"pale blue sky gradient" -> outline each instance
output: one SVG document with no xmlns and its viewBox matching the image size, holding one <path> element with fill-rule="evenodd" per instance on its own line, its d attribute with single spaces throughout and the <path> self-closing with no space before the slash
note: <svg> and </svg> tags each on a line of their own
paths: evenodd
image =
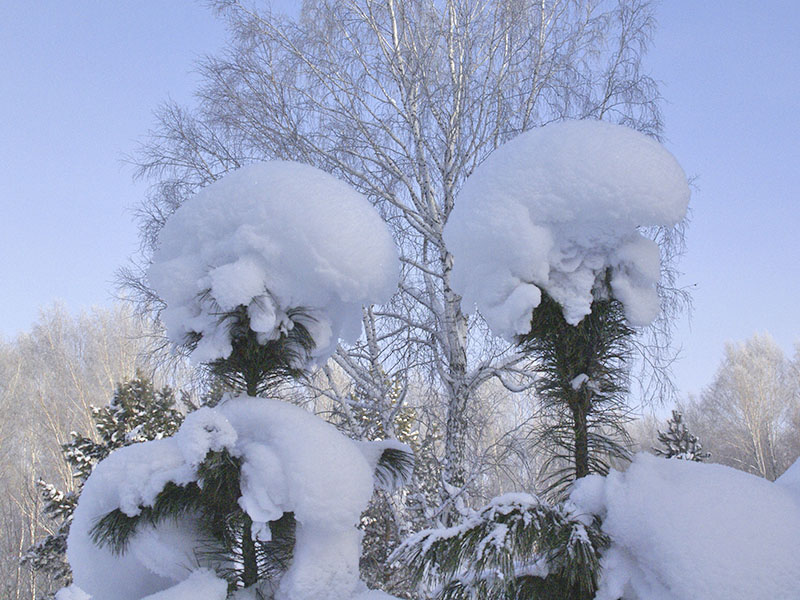
<svg viewBox="0 0 800 600">
<path fill-rule="evenodd" d="M 72 311 L 111 301 L 115 270 L 135 252 L 139 243 L 131 212 L 144 193 L 144 185 L 131 182 L 132 169 L 121 161 L 153 123 L 152 112 L 167 96 L 187 104 L 199 78 L 191 71 L 197 58 L 224 45 L 225 29 L 203 5 L 189 0 L 112 2 L 83 0 L 74 2 L 6 0 L 0 6 L 0 336 L 7 339 L 31 327 L 40 308 L 59 298 Z M 683 285 L 694 285 L 695 310 L 691 325 L 682 322 L 678 338 L 685 358 L 674 367 L 682 393 L 698 393 L 712 378 L 727 339 L 742 340 L 757 332 L 769 331 L 789 354 L 800 339 L 800 259 L 798 185 L 800 170 L 800 34 L 800 2 L 771 0 L 760 3 L 742 0 L 664 0 L 658 9 L 659 29 L 645 64 L 653 76 L 662 81 L 667 144 L 689 175 L 697 176 L 687 254 L 682 263 Z"/>
</svg>

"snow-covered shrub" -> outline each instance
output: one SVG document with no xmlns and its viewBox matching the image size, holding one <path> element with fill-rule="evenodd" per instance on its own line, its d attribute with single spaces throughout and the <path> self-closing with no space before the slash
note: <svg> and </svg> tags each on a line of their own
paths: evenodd
<svg viewBox="0 0 800 600">
<path fill-rule="evenodd" d="M 69 537 L 68 554 L 77 586 L 96 600 L 137 600 L 181 584 L 194 571 L 204 568 L 222 571 L 236 568 L 234 557 L 230 564 L 221 564 L 217 528 L 225 524 L 215 521 L 213 511 L 200 500 L 172 513 L 166 507 L 175 492 L 199 496 L 215 482 L 202 480 L 205 457 L 223 452 L 240 463 L 240 477 L 233 489 L 234 501 L 251 520 L 255 543 L 261 548 L 259 568 L 272 568 L 266 561 L 274 523 L 290 512 L 296 521 L 295 542 L 287 570 L 260 578 L 256 588 L 268 598 L 292 600 L 353 598 L 366 591 L 358 576 L 361 534 L 355 527 L 373 492 L 376 469 L 387 468 L 382 455 L 388 450 L 408 453 L 408 448 L 393 442 L 357 443 L 345 437 L 331 425 L 300 408 L 276 400 L 242 397 L 224 399 L 217 408 L 203 408 L 190 414 L 176 436 L 123 448 L 98 465 L 85 485 Z M 104 526 L 113 536 L 97 539 Z M 106 519 L 114 514 L 115 524 Z M 223 530 L 220 535 L 236 535 Z"/>
<path fill-rule="evenodd" d="M 551 505 L 532 495 L 516 493 L 496 497 L 488 505 L 466 517 L 461 524 L 447 528 L 424 530 L 409 538 L 395 553 L 395 559 L 406 562 L 415 580 L 420 581 L 440 600 L 470 600 L 523 599 L 572 600 L 590 598 L 595 588 L 601 550 L 607 546 L 608 540 L 600 530 L 596 519 L 576 513 L 570 504 Z"/>
<path fill-rule="evenodd" d="M 577 482 L 570 498 L 579 511 L 602 518 L 602 530 L 611 542 L 601 561 L 602 570 L 596 600 L 794 600 L 800 596 L 800 494 L 790 484 L 792 475 L 775 483 L 725 466 L 691 461 L 665 460 L 643 453 L 638 454 L 625 472 L 612 471 L 607 477 L 591 476 Z"/>
</svg>

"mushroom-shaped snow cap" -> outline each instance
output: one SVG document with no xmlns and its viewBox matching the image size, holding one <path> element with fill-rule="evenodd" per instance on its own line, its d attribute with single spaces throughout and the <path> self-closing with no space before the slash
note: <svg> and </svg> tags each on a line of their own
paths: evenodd
<svg viewBox="0 0 800 600">
<path fill-rule="evenodd" d="M 465 182 L 444 232 L 445 240 L 454 257 L 453 288 L 462 295 L 467 306 L 476 305 L 496 334 L 510 339 L 529 330 L 531 311 L 540 304 L 542 290 L 562 305 L 566 321 L 576 325 L 589 311 L 598 280 L 610 271 L 611 293 L 624 304 L 626 316 L 632 325 L 648 325 L 659 313 L 659 300 L 656 289 L 660 273 L 660 254 L 657 244 L 640 233 L 642 227 L 676 225 L 685 215 L 690 194 L 686 176 L 674 157 L 658 142 L 630 128 L 599 121 L 584 120 L 555 123 L 523 133 L 495 150 Z"/>
</svg>

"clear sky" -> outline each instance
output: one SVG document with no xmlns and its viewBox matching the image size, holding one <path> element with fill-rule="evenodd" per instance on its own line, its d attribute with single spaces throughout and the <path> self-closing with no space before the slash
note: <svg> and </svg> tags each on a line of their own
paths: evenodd
<svg viewBox="0 0 800 600">
<path fill-rule="evenodd" d="M 109 302 L 114 292 L 114 272 L 137 249 L 138 239 L 131 212 L 145 191 L 131 180 L 132 169 L 121 161 L 152 124 L 152 112 L 167 96 L 188 104 L 198 79 L 191 69 L 198 56 L 218 50 L 225 40 L 225 29 L 204 6 L 191 0 L 83 1 L 4 0 L 0 6 L 0 336 L 9 338 L 30 327 L 42 307 L 59 298 L 72 311 Z M 769 0 L 756 4 L 749 0 L 664 0 L 658 9 L 659 29 L 644 65 L 662 83 L 667 145 L 696 183 L 687 254 L 682 262 L 683 284 L 693 286 L 695 308 L 692 321 L 681 323 L 678 339 L 684 356 L 674 369 L 682 393 L 697 393 L 711 381 L 727 340 L 742 340 L 757 332 L 770 332 L 788 354 L 800 339 L 800 207 L 798 185 L 800 170 L 800 51 L 800 3 L 788 0 Z"/>
</svg>

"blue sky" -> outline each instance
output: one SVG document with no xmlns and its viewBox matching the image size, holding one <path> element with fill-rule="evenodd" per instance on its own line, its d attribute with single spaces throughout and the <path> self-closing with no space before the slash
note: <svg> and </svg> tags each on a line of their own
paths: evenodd
<svg viewBox="0 0 800 600">
<path fill-rule="evenodd" d="M 188 0 L 120 2 L 7 0 L 0 5 L 0 257 L 0 336 L 9 338 L 30 327 L 42 307 L 60 298 L 71 311 L 109 302 L 114 292 L 114 272 L 137 249 L 138 241 L 131 211 L 144 193 L 143 185 L 131 182 L 131 169 L 121 161 L 152 124 L 152 110 L 167 97 L 188 103 L 198 79 L 192 71 L 195 59 L 222 47 L 225 29 L 202 4 Z M 697 393 L 712 380 L 726 340 L 742 340 L 757 332 L 770 332 L 789 354 L 800 339 L 800 233 L 798 178 L 800 171 L 800 40 L 795 27 L 800 23 L 800 2 L 771 0 L 755 5 L 750 1 L 664 0 L 658 9 L 659 29 L 644 65 L 662 83 L 667 145 L 696 182 L 682 284 L 693 287 L 695 308 L 693 318 L 680 324 L 678 339 L 684 357 L 674 368 L 682 393 Z"/>
</svg>

